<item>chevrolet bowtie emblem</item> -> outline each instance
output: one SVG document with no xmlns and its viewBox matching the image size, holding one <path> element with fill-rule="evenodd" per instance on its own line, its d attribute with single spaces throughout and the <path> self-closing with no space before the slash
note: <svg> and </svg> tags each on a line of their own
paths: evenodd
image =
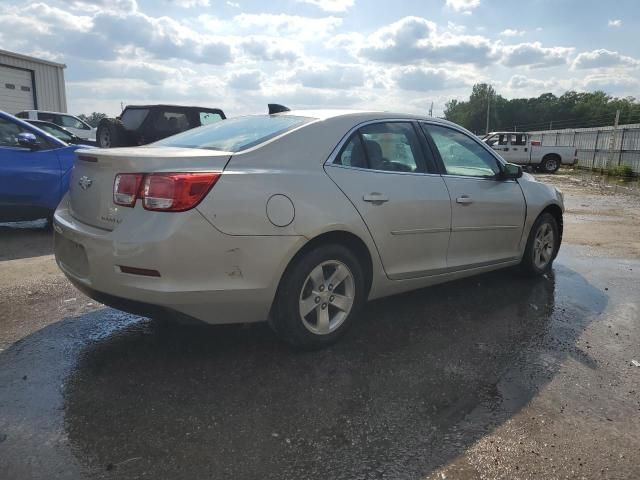
<svg viewBox="0 0 640 480">
<path fill-rule="evenodd" d="M 86 176 L 83 176 L 79 178 L 78 184 L 83 190 L 87 190 L 92 184 L 93 182 L 90 178 Z"/>
</svg>

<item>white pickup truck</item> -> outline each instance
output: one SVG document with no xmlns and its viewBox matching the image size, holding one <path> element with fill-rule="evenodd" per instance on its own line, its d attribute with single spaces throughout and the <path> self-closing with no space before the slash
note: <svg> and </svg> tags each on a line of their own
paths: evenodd
<svg viewBox="0 0 640 480">
<path fill-rule="evenodd" d="M 491 132 L 483 137 L 482 140 L 500 155 L 505 161 L 521 165 L 530 166 L 550 174 L 557 171 L 561 164 L 566 165 L 574 165 L 578 163 L 577 154 L 577 148 L 566 146 L 542 146 L 540 141 L 531 140 L 529 134 L 521 132 Z"/>
</svg>

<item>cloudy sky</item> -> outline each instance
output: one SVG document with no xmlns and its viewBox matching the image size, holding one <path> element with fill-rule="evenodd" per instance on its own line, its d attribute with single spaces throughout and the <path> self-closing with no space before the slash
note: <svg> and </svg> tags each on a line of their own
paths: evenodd
<svg viewBox="0 0 640 480">
<path fill-rule="evenodd" d="M 468 97 L 473 82 L 490 81 L 504 97 L 533 96 L 545 92 L 561 93 L 568 89 L 583 91 L 602 89 L 616 96 L 640 95 L 640 20 L 638 0 L 531 0 L 524 2 L 509 0 L 69 0 L 26 1 L 0 0 L 0 48 L 65 63 L 69 111 L 76 114 L 102 111 L 112 115 L 120 111 L 120 102 L 192 104 L 221 107 L 230 115 L 265 111 L 268 101 L 300 108 L 317 106 L 426 112 L 434 101 L 434 114 L 441 115 L 447 99 Z"/>
</svg>

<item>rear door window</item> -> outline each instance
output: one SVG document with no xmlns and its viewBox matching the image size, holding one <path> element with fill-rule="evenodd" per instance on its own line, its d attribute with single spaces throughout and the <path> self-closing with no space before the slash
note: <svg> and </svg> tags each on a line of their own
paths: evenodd
<svg viewBox="0 0 640 480">
<path fill-rule="evenodd" d="M 121 120 L 126 130 L 135 130 L 139 128 L 146 118 L 149 112 L 149 109 L 135 108 L 127 108 L 121 116 Z"/>
<path fill-rule="evenodd" d="M 175 111 L 166 111 L 161 113 L 155 118 L 154 125 L 154 129 L 164 135 L 170 135 L 185 131 L 193 127 L 189 121 L 186 113 Z"/>
<path fill-rule="evenodd" d="M 525 146 L 527 143 L 527 135 L 525 134 L 513 134 L 512 136 L 512 140 L 511 144 L 513 145 L 520 146 Z"/>
<path fill-rule="evenodd" d="M 417 134 L 412 124 L 408 122 L 381 122 L 364 126 L 355 133 L 345 145 L 333 163 L 339 165 L 393 172 L 425 172 L 424 161 L 422 151 Z"/>
</svg>

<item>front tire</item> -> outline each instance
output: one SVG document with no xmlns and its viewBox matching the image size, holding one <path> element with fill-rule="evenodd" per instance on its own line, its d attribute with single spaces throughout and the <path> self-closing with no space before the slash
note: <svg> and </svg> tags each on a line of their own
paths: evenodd
<svg viewBox="0 0 640 480">
<path fill-rule="evenodd" d="M 296 348 L 307 349 L 318 349 L 333 343 L 345 333 L 359 313 L 365 300 L 365 284 L 363 270 L 357 258 L 349 249 L 337 244 L 320 246 L 304 254 L 289 267 L 282 278 L 271 313 L 270 324 L 278 336 Z"/>
<path fill-rule="evenodd" d="M 530 232 L 524 254 L 520 266 L 525 273 L 532 275 L 541 275 L 549 271 L 560 247 L 560 240 L 558 224 L 555 218 L 549 213 L 542 213 L 536 220 Z"/>
</svg>

